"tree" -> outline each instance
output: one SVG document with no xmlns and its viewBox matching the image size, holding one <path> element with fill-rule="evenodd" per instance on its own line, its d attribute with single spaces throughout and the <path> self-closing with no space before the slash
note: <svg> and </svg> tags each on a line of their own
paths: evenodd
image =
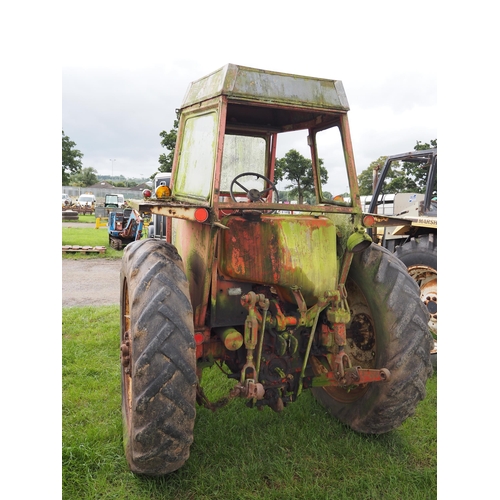
<svg viewBox="0 0 500 500">
<path fill-rule="evenodd" d="M 70 185 L 85 187 L 90 186 L 96 184 L 99 180 L 97 176 L 97 170 L 92 167 L 84 168 L 79 172 L 70 176 Z"/>
<path fill-rule="evenodd" d="M 398 162 L 392 162 L 390 170 L 387 174 L 384 187 L 384 193 L 389 193 L 410 192 L 421 193 L 425 192 L 426 170 L 421 168 L 422 165 L 414 162 Z M 373 192 L 373 169 L 380 169 L 384 166 L 387 156 L 382 156 L 370 163 L 369 167 L 361 172 L 358 176 L 358 182 L 360 190 L 360 195 L 371 195 Z M 437 147 L 437 139 L 429 141 L 431 143 L 423 143 L 418 140 L 413 150 L 423 150 Z"/>
<path fill-rule="evenodd" d="M 381 170 L 388 156 L 381 156 L 376 160 L 370 163 L 370 166 L 361 172 L 358 176 L 358 182 L 360 194 L 361 196 L 370 195 L 373 193 L 373 170 L 378 169 L 376 170 Z"/>
<path fill-rule="evenodd" d="M 83 157 L 83 153 L 73 147 L 77 146 L 75 142 L 71 141 L 69 137 L 65 135 L 64 131 L 62 131 L 62 185 L 69 185 L 70 175 L 80 172 L 82 168 L 81 158 Z"/>
<path fill-rule="evenodd" d="M 416 150 L 424 150 L 437 147 L 437 139 L 435 139 L 430 141 L 430 145 L 429 143 L 422 143 L 419 141 L 417 141 L 417 143 L 415 147 L 413 148 Z"/>
<path fill-rule="evenodd" d="M 290 190 L 291 197 L 297 196 L 299 205 L 303 203 L 305 198 L 314 197 L 314 183 L 312 169 L 312 161 L 304 157 L 294 149 L 292 149 L 286 153 L 285 157 L 276 160 L 276 166 L 274 176 L 276 182 L 286 179 L 292 183 L 284 188 Z M 320 174 L 322 183 L 326 183 L 328 179 L 328 171 L 322 166 L 323 162 L 320 158 Z"/>
<path fill-rule="evenodd" d="M 179 121 L 179 114 L 177 111 L 177 116 L 174 122 L 173 127 L 168 133 L 165 131 L 160 132 L 160 137 L 162 137 L 161 146 L 166 148 L 169 151 L 168 154 L 162 153 L 159 158 L 159 163 L 160 165 L 158 169 L 159 172 L 171 172 L 173 163 L 174 154 L 177 137 Z"/>
</svg>

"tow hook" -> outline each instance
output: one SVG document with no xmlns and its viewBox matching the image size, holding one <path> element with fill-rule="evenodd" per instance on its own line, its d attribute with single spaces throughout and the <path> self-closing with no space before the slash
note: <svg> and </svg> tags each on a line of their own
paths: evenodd
<svg viewBox="0 0 500 500">
<path fill-rule="evenodd" d="M 255 383 L 255 381 L 251 379 L 246 379 L 244 384 L 238 384 L 232 389 L 231 394 L 233 397 L 236 396 L 243 397 L 249 399 L 254 399 L 258 400 L 263 399 L 265 391 L 263 385 L 260 383 Z"/>
<path fill-rule="evenodd" d="M 387 381 L 390 379 L 390 372 L 387 368 L 377 369 L 364 369 L 359 366 L 353 367 L 349 357 L 341 347 L 339 353 L 335 356 L 333 365 L 334 367 L 333 373 L 335 378 L 338 383 L 333 385 L 347 386 L 364 384 L 372 382 Z"/>
<path fill-rule="evenodd" d="M 239 397 L 256 400 L 261 400 L 264 398 L 265 390 L 262 384 L 258 383 L 251 379 L 247 379 L 244 383 L 237 383 L 230 392 L 229 395 L 220 399 L 214 403 L 210 402 L 204 393 L 202 387 L 198 384 L 196 389 L 197 397 L 197 403 L 213 411 L 215 411 L 229 403 L 233 399 Z"/>
<path fill-rule="evenodd" d="M 321 373 L 316 376 L 312 376 L 304 378 L 304 387 L 308 388 L 313 387 L 327 387 L 332 386 L 337 387 L 350 388 L 374 382 L 386 382 L 390 380 L 391 374 L 387 368 L 373 369 L 365 369 L 358 366 L 352 366 L 349 357 L 345 352 L 341 351 L 330 361 L 329 365 L 334 367 L 330 371 L 323 365 L 319 365 Z"/>
</svg>

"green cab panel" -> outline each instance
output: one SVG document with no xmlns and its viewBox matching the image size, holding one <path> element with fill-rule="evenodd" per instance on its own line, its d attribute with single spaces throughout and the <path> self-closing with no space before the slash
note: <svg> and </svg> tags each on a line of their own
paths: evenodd
<svg viewBox="0 0 500 500">
<path fill-rule="evenodd" d="M 336 289 L 338 271 L 337 256 L 337 241 L 336 226 L 330 219 L 323 217 L 272 214 L 263 216 L 258 220 L 253 221 L 247 217 L 231 215 L 223 219 L 222 223 L 229 228 L 220 232 L 219 271 L 225 279 L 273 286 L 283 300 L 294 303 L 295 299 L 289 288 L 293 286 L 299 287 L 308 306 L 313 306 L 325 291 Z"/>
</svg>

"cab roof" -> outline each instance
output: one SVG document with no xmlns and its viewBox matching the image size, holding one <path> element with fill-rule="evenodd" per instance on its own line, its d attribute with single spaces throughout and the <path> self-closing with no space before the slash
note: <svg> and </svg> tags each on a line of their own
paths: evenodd
<svg viewBox="0 0 500 500">
<path fill-rule="evenodd" d="M 204 101 L 211 98 L 224 95 L 233 100 L 251 101 L 255 103 L 285 105 L 312 108 L 345 111 L 350 110 L 342 82 L 338 80 L 320 79 L 312 77 L 268 71 L 232 64 L 228 64 L 202 78 L 191 83 L 185 95 L 181 109 Z"/>
</svg>

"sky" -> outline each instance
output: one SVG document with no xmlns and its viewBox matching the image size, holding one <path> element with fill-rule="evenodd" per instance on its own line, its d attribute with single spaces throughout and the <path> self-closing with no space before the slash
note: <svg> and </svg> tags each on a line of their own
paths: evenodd
<svg viewBox="0 0 500 500">
<path fill-rule="evenodd" d="M 160 145 L 160 131 L 171 129 L 179 106 L 190 83 L 229 63 L 294 74 L 342 80 L 350 106 L 349 118 L 357 171 L 361 172 L 381 156 L 413 150 L 417 141 L 426 142 L 437 138 L 437 74 L 431 38 L 432 21 L 411 29 L 406 19 L 409 10 L 396 2 L 362 2 L 363 9 L 344 2 L 334 8 L 330 2 L 313 1 L 306 5 L 257 0 L 245 10 L 233 2 L 191 2 L 172 7 L 166 2 L 143 2 L 141 7 L 103 3 L 97 8 L 72 9 L 75 22 L 66 24 L 68 45 L 63 45 L 62 74 L 62 128 L 83 154 L 82 166 L 95 168 L 99 174 L 132 177 L 150 176 L 158 169 L 158 156 L 168 151 Z M 405 29 L 391 29 L 389 18 L 405 19 Z"/>
</svg>

